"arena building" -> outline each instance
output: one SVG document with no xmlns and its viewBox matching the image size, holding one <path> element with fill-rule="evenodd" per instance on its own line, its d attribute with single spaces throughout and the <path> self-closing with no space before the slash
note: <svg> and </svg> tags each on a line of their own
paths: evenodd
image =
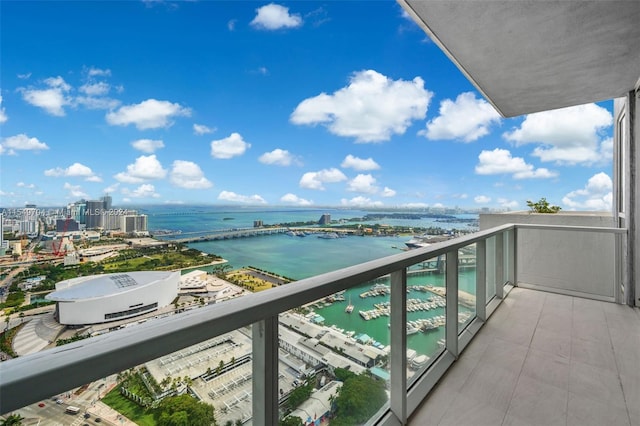
<svg viewBox="0 0 640 426">
<path fill-rule="evenodd" d="M 95 324 L 125 319 L 150 312 L 169 305 L 177 297 L 181 272 L 170 272 L 140 271 L 138 272 L 118 273 L 80 277 L 56 283 L 56 291 L 47 295 L 46 299 L 56 302 L 56 317 L 61 324 L 73 326 Z"/>
</svg>

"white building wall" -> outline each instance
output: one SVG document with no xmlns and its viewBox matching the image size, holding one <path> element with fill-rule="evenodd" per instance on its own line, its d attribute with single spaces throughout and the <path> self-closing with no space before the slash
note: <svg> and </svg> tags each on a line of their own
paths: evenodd
<svg viewBox="0 0 640 426">
<path fill-rule="evenodd" d="M 616 297 L 615 275 L 615 238 L 613 234 L 609 234 L 573 231 L 545 230 L 532 230 L 518 229 L 517 234 L 516 276 L 518 285 L 538 287 L 563 293 L 580 295 L 613 301 Z M 555 214 L 543 214 L 531 213 L 525 211 L 499 214 L 480 214 L 480 230 L 511 223 L 600 227 L 614 227 L 614 219 L 610 213 L 578 212 L 562 212 Z M 489 260 L 491 255 L 489 248 L 487 252 Z"/>
</svg>

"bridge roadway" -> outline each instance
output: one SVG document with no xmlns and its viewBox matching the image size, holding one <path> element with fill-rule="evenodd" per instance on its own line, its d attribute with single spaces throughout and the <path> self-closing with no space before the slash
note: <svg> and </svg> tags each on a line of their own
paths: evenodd
<svg viewBox="0 0 640 426">
<path fill-rule="evenodd" d="M 163 236 L 158 236 L 157 238 L 164 241 L 184 244 L 188 243 L 199 242 L 213 241 L 240 238 L 256 237 L 265 235 L 282 234 L 290 231 L 297 232 L 306 232 L 313 233 L 334 232 L 340 234 L 354 234 L 355 230 L 334 229 L 330 228 L 282 227 L 265 227 L 261 228 L 241 228 L 212 231 L 204 235 L 192 235 L 181 238 L 163 238 Z"/>
</svg>

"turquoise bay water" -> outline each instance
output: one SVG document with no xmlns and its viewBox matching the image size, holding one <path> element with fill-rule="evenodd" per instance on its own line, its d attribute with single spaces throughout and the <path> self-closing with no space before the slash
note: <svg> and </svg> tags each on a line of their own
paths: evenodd
<svg viewBox="0 0 640 426">
<path fill-rule="evenodd" d="M 351 236 L 335 239 L 323 239 L 313 235 L 299 237 L 278 234 L 248 238 L 192 243 L 189 247 L 225 258 L 234 269 L 249 266 L 253 266 L 297 280 L 398 253 L 406 247 L 404 243 L 411 237 L 368 237 Z M 247 209 L 235 210 L 199 207 L 186 208 L 165 207 L 144 212 L 149 215 L 149 230 L 160 229 L 180 230 L 184 233 L 206 230 L 251 227 L 254 220 L 261 220 L 266 224 L 318 220 L 323 213 L 330 213 L 333 219 L 361 217 L 368 212 L 356 210 L 289 210 Z M 348 300 L 317 309 L 316 313 L 324 316 L 326 325 L 333 325 L 344 330 L 367 334 L 386 346 L 389 341 L 388 317 L 384 316 L 366 321 L 358 314 L 359 310 L 373 309 L 373 304 L 388 301 L 388 296 L 380 296 L 363 299 L 359 295 L 369 289 L 374 283 L 366 283 L 347 291 L 344 297 Z M 407 339 L 409 347 L 421 353 L 431 354 L 437 346 L 437 341 L 444 337 L 444 327 L 437 330 L 409 335 Z M 408 285 L 425 285 L 444 286 L 444 277 L 441 273 L 432 275 L 410 276 Z M 401 220 L 403 225 L 418 227 L 438 226 L 451 229 L 461 227 L 460 223 L 438 223 L 430 219 L 413 220 Z M 473 293 L 475 284 L 475 270 L 462 272 L 459 277 L 460 289 Z M 444 307 L 427 312 L 408 312 L 408 320 L 444 315 Z M 408 293 L 408 298 L 426 299 L 433 294 L 415 291 Z M 348 314 L 344 311 L 349 299 L 355 306 L 353 313 Z"/>
</svg>

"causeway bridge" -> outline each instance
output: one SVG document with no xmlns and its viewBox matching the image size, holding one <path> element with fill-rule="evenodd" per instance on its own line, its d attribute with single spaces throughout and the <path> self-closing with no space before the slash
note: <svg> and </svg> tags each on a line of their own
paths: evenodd
<svg viewBox="0 0 640 426">
<path fill-rule="evenodd" d="M 322 228 L 282 227 L 265 227 L 255 228 L 238 228 L 189 233 L 188 235 L 184 233 L 180 234 L 180 238 L 166 238 L 170 235 L 162 235 L 155 237 L 164 241 L 184 244 L 188 243 L 212 241 L 224 240 L 240 238 L 245 238 L 294 232 L 323 233 L 330 232 L 334 232 L 338 234 L 351 234 L 355 231 L 327 228 Z"/>
</svg>

